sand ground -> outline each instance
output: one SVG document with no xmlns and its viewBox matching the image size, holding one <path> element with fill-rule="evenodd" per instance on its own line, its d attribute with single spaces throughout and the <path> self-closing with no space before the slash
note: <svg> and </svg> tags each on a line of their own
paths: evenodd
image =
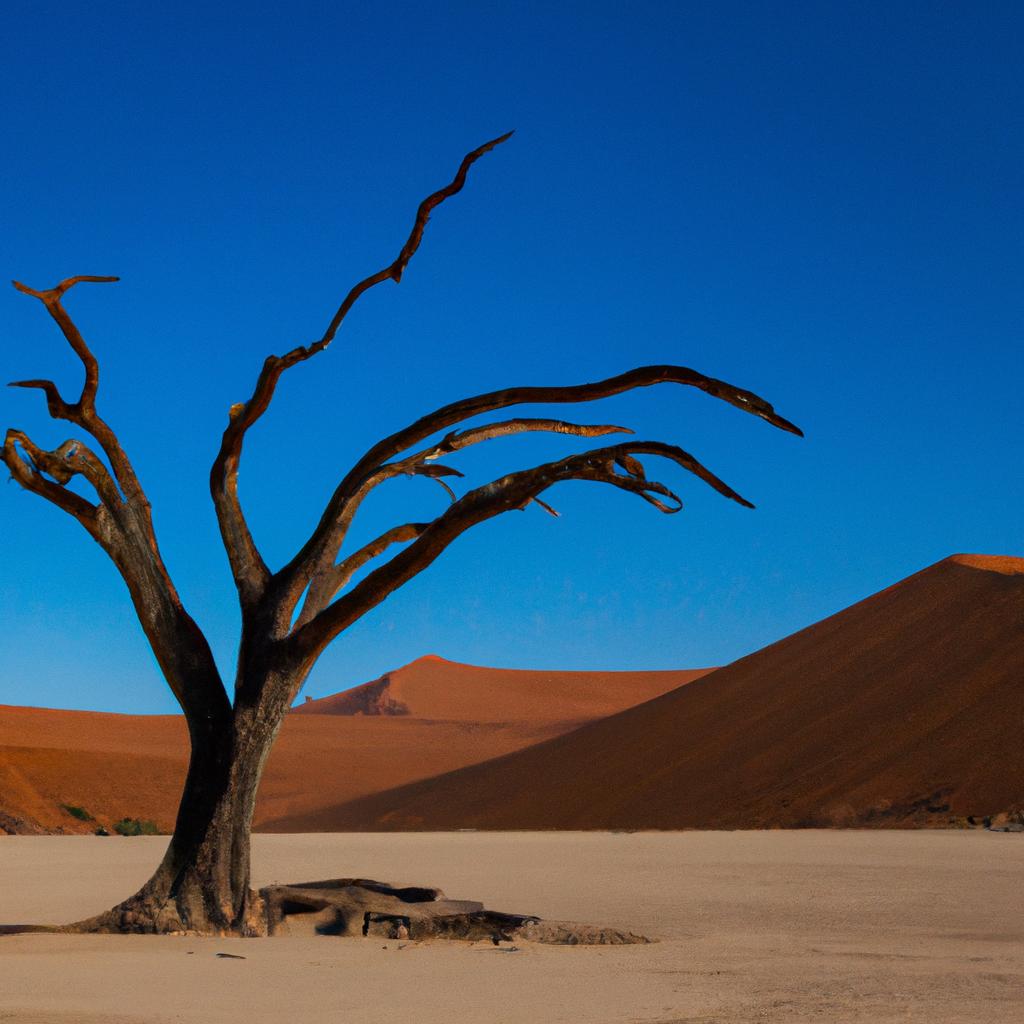
<svg viewBox="0 0 1024 1024">
<path fill-rule="evenodd" d="M 651 946 L 588 948 L 525 946 L 516 952 L 481 944 L 405 945 L 394 941 L 284 938 L 263 940 L 25 935 L 0 937 L 0 1020 L 6 1024 L 132 1024 L 136 1022 L 342 1021 L 631 1022 L 658 1024 L 765 1021 L 954 1022 L 1024 1021 L 1024 836 L 974 832 L 778 831 L 767 832 L 264 835 L 253 839 L 256 884 L 348 874 L 441 885 L 451 896 L 482 898 L 490 907 L 620 926 L 659 937 Z M 99 911 L 142 882 L 162 851 L 162 838 L 7 837 L 0 839 L 0 923 L 57 922 Z M 216 958 L 218 951 L 245 956 L 244 960 Z"/>
</svg>

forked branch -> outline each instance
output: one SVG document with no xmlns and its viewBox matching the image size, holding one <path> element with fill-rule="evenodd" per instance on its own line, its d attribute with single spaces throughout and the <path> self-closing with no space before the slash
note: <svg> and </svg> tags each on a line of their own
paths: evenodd
<svg viewBox="0 0 1024 1024">
<path fill-rule="evenodd" d="M 334 564 L 351 523 L 360 505 L 374 488 L 400 475 L 421 475 L 431 478 L 445 489 L 452 501 L 457 500 L 454 492 L 440 477 L 445 476 L 462 476 L 461 472 L 435 462 L 440 458 L 482 442 L 523 433 L 538 432 L 593 438 L 615 433 L 632 433 L 628 428 L 606 424 L 579 424 L 547 418 L 517 418 L 448 434 L 434 444 L 402 459 L 384 464 L 368 477 L 345 505 L 342 513 L 325 535 L 317 569 L 310 575 L 309 588 L 300 621 L 306 621 L 324 608 L 350 577 L 350 573 L 337 583 L 341 577 Z"/>
<path fill-rule="evenodd" d="M 746 507 L 754 507 L 692 455 L 679 447 L 659 442 L 637 441 L 596 449 L 508 475 L 465 494 L 417 535 L 413 542 L 314 617 L 307 616 L 289 640 L 298 658 L 310 663 L 340 633 L 394 591 L 430 565 L 459 535 L 476 525 L 505 512 L 525 508 L 547 489 L 561 481 L 584 480 L 608 484 L 639 496 L 665 514 L 680 511 L 683 501 L 666 485 L 648 478 L 636 456 L 649 455 L 668 459 L 698 477 L 722 495 Z"/>
<path fill-rule="evenodd" d="M 116 283 L 120 278 L 105 276 L 80 275 L 66 279 L 50 289 L 36 290 L 16 281 L 11 283 L 17 290 L 40 300 L 60 328 L 71 347 L 82 362 L 85 372 L 85 379 L 81 395 L 76 405 L 84 412 L 94 411 L 96 394 L 99 382 L 99 368 L 97 360 L 61 303 L 62 296 L 77 283 Z M 56 387 L 47 381 L 19 382 L 13 386 L 43 386 L 49 402 L 52 389 L 55 393 Z"/>
<path fill-rule="evenodd" d="M 99 384 L 99 366 L 98 361 L 62 304 L 63 295 L 78 283 L 112 283 L 120 280 L 116 276 L 78 275 L 65 279 L 51 289 L 37 290 L 16 281 L 12 283 L 18 291 L 41 301 L 82 363 L 85 373 L 85 378 L 79 399 L 73 403 L 65 401 L 53 380 L 39 379 L 12 382 L 10 386 L 39 389 L 46 395 L 48 412 L 53 418 L 66 420 L 79 426 L 93 436 L 106 454 L 125 500 L 141 505 L 148 505 L 133 468 L 114 432 L 96 412 L 95 402 Z"/>
<path fill-rule="evenodd" d="M 322 611 L 347 584 L 359 570 L 382 554 L 392 545 L 416 539 L 429 527 L 430 523 L 408 523 L 392 528 L 359 549 L 340 563 L 333 565 L 316 579 L 310 587 L 301 612 L 294 627 L 298 630 Z"/>
</svg>

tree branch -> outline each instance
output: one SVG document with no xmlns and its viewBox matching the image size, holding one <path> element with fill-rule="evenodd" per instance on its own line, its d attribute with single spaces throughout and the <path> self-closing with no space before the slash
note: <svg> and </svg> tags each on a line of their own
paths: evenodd
<svg viewBox="0 0 1024 1024">
<path fill-rule="evenodd" d="M 23 488 L 44 498 L 76 519 L 98 541 L 97 507 L 84 498 L 63 486 L 78 470 L 72 470 L 65 460 L 64 450 L 70 441 L 53 452 L 48 452 L 38 447 L 21 431 L 9 429 L 6 434 L 2 452 L 2 460 L 7 466 L 12 476 Z M 24 451 L 25 457 L 18 451 L 19 447 Z M 44 473 L 54 479 L 47 479 Z"/>
<path fill-rule="evenodd" d="M 53 451 L 46 451 L 38 447 L 20 430 L 8 430 L 6 441 L 13 445 L 20 445 L 37 468 L 51 477 L 60 485 L 65 485 L 76 475 L 81 475 L 94 487 L 101 502 L 110 508 L 116 508 L 121 500 L 117 487 L 102 461 L 81 441 L 69 439 Z"/>
<path fill-rule="evenodd" d="M 61 329 L 65 337 L 82 362 L 85 370 L 85 380 L 82 393 L 78 403 L 83 410 L 92 411 L 99 382 L 99 371 L 98 362 L 75 325 L 62 306 L 61 299 L 70 288 L 79 283 L 116 283 L 120 278 L 81 275 L 66 279 L 51 289 L 43 290 L 35 290 L 17 281 L 11 282 L 17 290 L 40 300 Z"/>
<path fill-rule="evenodd" d="M 587 480 L 611 485 L 642 497 L 660 511 L 671 514 L 683 508 L 680 498 L 662 483 L 648 479 L 635 455 L 650 455 L 666 458 L 697 476 L 722 495 L 746 507 L 754 507 L 694 457 L 679 447 L 663 443 L 639 441 L 596 449 L 530 469 L 513 473 L 467 493 L 424 529 L 410 545 L 300 627 L 289 638 L 298 658 L 309 665 L 340 632 L 433 562 L 449 544 L 469 528 L 505 512 L 524 508 L 555 483 L 570 480 Z"/>
<path fill-rule="evenodd" d="M 431 213 L 441 202 L 462 190 L 470 167 L 482 156 L 511 137 L 509 132 L 482 145 L 465 156 L 451 182 L 422 201 L 418 209 L 410 235 L 393 263 L 362 280 L 349 290 L 320 340 L 306 346 L 299 346 L 282 356 L 269 356 L 265 361 L 250 400 L 231 407 L 229 424 L 223 435 L 220 449 L 211 470 L 210 487 L 227 552 L 243 601 L 256 599 L 263 592 L 269 579 L 269 572 L 259 553 L 244 517 L 237 491 L 237 475 L 245 434 L 269 407 L 280 378 L 285 371 L 321 352 L 330 344 L 347 314 L 362 294 L 385 280 L 400 281 L 409 262 L 418 249 Z"/>
<path fill-rule="evenodd" d="M 48 411 L 52 417 L 73 422 L 91 434 L 99 443 L 107 457 L 126 500 L 148 506 L 147 500 L 130 462 L 114 432 L 96 412 L 95 401 L 99 383 L 99 366 L 96 358 L 61 302 L 63 295 L 77 283 L 108 283 L 120 281 L 118 277 L 109 276 L 79 275 L 64 280 L 51 289 L 35 290 L 17 281 L 11 282 L 18 291 L 41 301 L 82 363 L 85 371 L 85 378 L 81 394 L 77 402 L 70 403 L 63 399 L 56 385 L 50 380 L 34 380 L 14 382 L 9 386 L 40 389 L 46 394 Z"/>
<path fill-rule="evenodd" d="M 73 407 L 63 399 L 56 384 L 52 381 L 43 379 L 11 382 L 7 386 L 12 387 L 30 389 L 34 388 L 42 390 L 46 395 L 48 412 L 52 418 L 73 421 L 74 413 Z"/>
<path fill-rule="evenodd" d="M 361 503 L 375 487 L 400 475 L 422 475 L 432 478 L 445 489 L 452 501 L 456 500 L 455 492 L 439 477 L 447 475 L 462 476 L 459 471 L 438 464 L 434 460 L 473 445 L 497 438 L 529 432 L 543 432 L 591 438 L 617 433 L 633 433 L 628 428 L 605 424 L 579 424 L 553 419 L 517 418 L 448 434 L 436 443 L 403 459 L 380 466 L 345 503 L 338 518 L 325 534 L 317 565 L 308 572 L 309 592 L 320 594 L 330 587 L 321 579 L 332 575 L 333 566 L 348 530 Z M 341 587 L 335 587 L 325 601 L 325 605 Z M 293 588 L 295 602 L 299 599 L 298 588 Z M 280 573 L 285 579 L 287 570 Z M 304 607 L 309 607 L 309 596 Z"/>
<path fill-rule="evenodd" d="M 130 462 L 114 432 L 96 412 L 95 403 L 99 382 L 99 363 L 60 301 L 65 293 L 81 282 L 114 282 L 119 278 L 84 275 L 65 279 L 53 288 L 40 291 L 14 281 L 16 289 L 41 301 L 84 366 L 85 378 L 80 398 L 74 403 L 65 400 L 54 382 L 43 379 L 14 382 L 12 386 L 42 390 L 51 417 L 69 421 L 93 436 L 108 458 L 113 477 L 102 460 L 80 440 L 69 440 L 53 451 L 43 450 L 21 431 L 8 430 L 1 458 L 22 487 L 43 497 L 78 520 L 109 555 L 127 585 L 140 622 L 169 685 L 189 719 L 190 727 L 227 715 L 231 706 L 205 637 L 184 608 L 160 554 L 152 522 L 151 509 Z M 101 502 L 96 506 L 64 486 L 78 473 L 94 487 Z"/>
<path fill-rule="evenodd" d="M 670 383 L 693 387 L 766 421 L 777 428 L 802 436 L 800 428 L 776 413 L 772 405 L 754 393 L 705 375 L 687 367 L 658 365 L 638 368 L 595 383 L 558 387 L 515 387 L 464 399 L 438 409 L 374 445 L 346 475 L 334 492 L 313 534 L 296 556 L 280 573 L 283 578 L 294 581 L 293 590 L 309 581 L 327 561 L 334 561 L 340 539 L 351 520 L 351 509 L 361 501 L 368 484 L 390 459 L 430 436 L 480 414 L 517 405 L 550 403 L 569 404 L 597 400 L 655 384 Z M 436 446 L 439 451 L 446 442 L 461 448 L 456 439 L 472 437 L 493 428 L 483 427 L 449 435 Z M 620 431 L 625 428 L 594 428 Z"/>
<path fill-rule="evenodd" d="M 767 421 L 777 428 L 802 436 L 802 431 L 795 425 L 777 414 L 771 404 L 752 392 L 704 375 L 690 368 L 670 365 L 644 366 L 595 383 L 557 387 L 516 387 L 488 393 L 454 402 L 427 415 L 378 443 L 356 464 L 349 476 L 357 475 L 369 466 L 381 463 L 433 434 L 478 415 L 521 404 L 569 404 L 603 399 L 638 388 L 663 383 L 672 383 L 693 387 Z"/>
<path fill-rule="evenodd" d="M 394 527 L 362 547 L 340 563 L 332 566 L 314 580 L 311 584 L 301 611 L 294 628 L 299 629 L 321 612 L 345 586 L 359 570 L 394 544 L 416 539 L 428 528 L 428 523 L 409 523 Z"/>
</svg>

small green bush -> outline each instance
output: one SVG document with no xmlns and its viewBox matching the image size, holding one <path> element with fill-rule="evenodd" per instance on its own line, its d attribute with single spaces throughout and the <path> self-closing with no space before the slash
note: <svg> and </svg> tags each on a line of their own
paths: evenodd
<svg viewBox="0 0 1024 1024">
<path fill-rule="evenodd" d="M 154 822 L 147 820 L 143 820 L 125 817 L 113 824 L 114 831 L 123 836 L 155 835 L 159 834 L 159 830 Z"/>
<path fill-rule="evenodd" d="M 61 804 L 62 809 L 78 820 L 86 822 L 95 820 L 93 816 L 84 808 L 80 806 L 65 804 Z"/>
</svg>

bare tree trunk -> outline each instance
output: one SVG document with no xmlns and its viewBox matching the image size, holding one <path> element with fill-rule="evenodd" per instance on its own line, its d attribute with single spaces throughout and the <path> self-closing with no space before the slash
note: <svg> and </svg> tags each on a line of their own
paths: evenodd
<svg viewBox="0 0 1024 1024">
<path fill-rule="evenodd" d="M 281 676 L 247 687 L 252 692 L 263 691 L 267 696 L 258 707 L 240 706 L 225 719 L 190 720 L 191 758 L 173 835 L 157 871 L 137 893 L 105 913 L 70 926 L 71 931 L 158 933 L 191 932 L 214 934 L 262 935 L 267 931 L 262 903 L 250 884 L 250 832 L 258 788 L 268 756 L 288 706 L 293 678 Z"/>
</svg>

